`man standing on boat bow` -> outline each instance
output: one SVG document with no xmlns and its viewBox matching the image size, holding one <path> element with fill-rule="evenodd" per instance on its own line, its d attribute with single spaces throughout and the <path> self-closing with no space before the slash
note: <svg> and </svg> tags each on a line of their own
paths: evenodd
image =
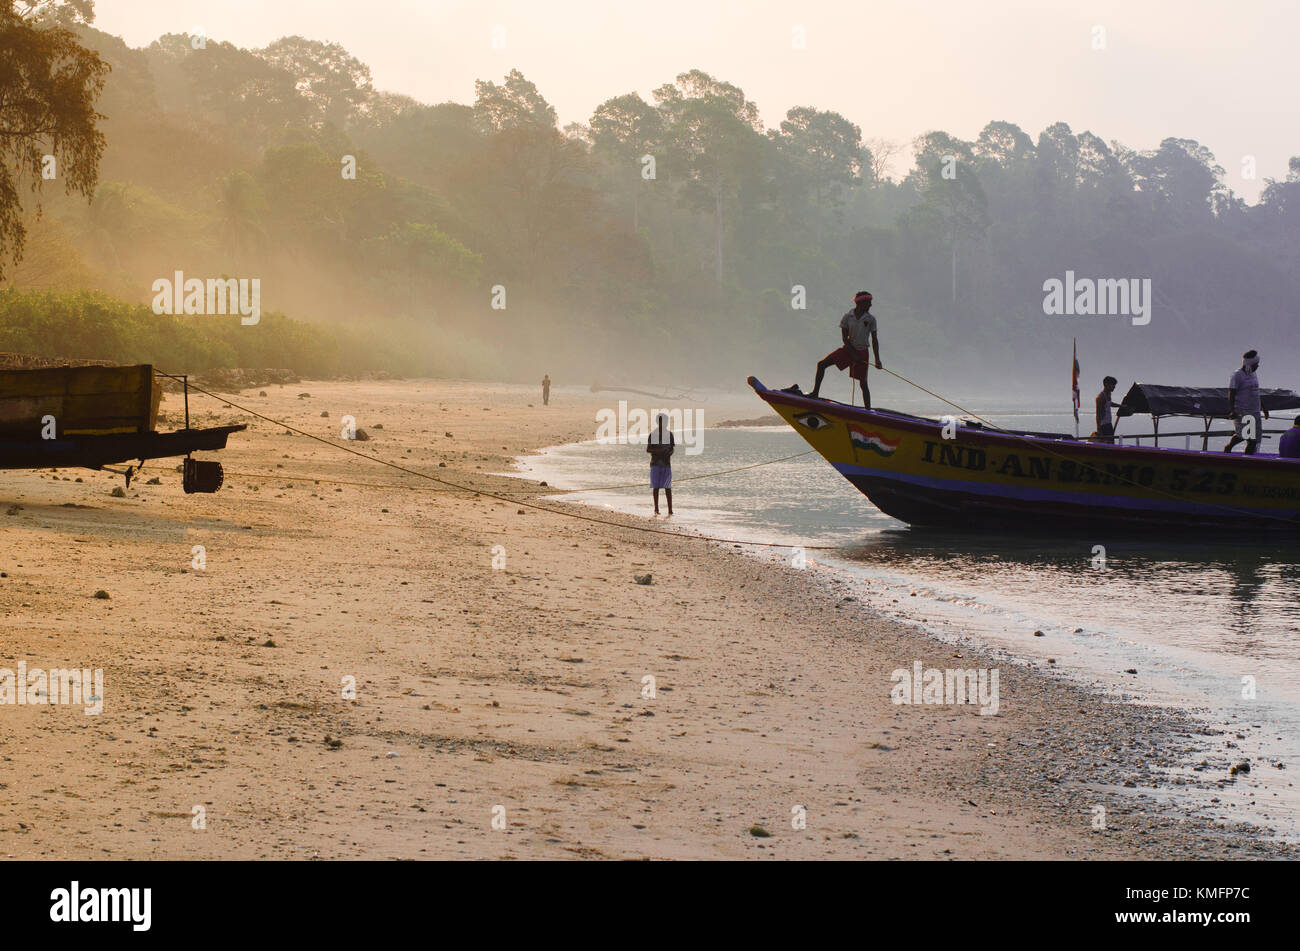
<svg viewBox="0 0 1300 951">
<path fill-rule="evenodd" d="M 874 348 L 876 369 L 883 369 L 881 361 L 877 331 L 877 319 L 870 312 L 873 297 L 868 291 L 858 291 L 854 298 L 854 309 L 844 315 L 840 323 L 842 346 L 828 355 L 818 363 L 811 398 L 819 398 L 819 391 L 827 368 L 833 365 L 840 370 L 849 369 L 851 378 L 857 380 L 861 386 L 865 408 L 871 409 L 871 400 L 867 382 L 869 354 L 868 347 Z"/>
<path fill-rule="evenodd" d="M 1252 349 L 1243 354 L 1243 366 L 1231 377 L 1228 397 L 1230 418 L 1234 420 L 1234 434 L 1225 447 L 1224 452 L 1231 452 L 1236 445 L 1244 440 L 1246 444 L 1244 452 L 1248 455 L 1256 453 L 1262 433 L 1261 413 L 1265 420 L 1269 416 L 1262 408 L 1258 378 L 1256 372 L 1261 362 L 1257 351 Z"/>
</svg>

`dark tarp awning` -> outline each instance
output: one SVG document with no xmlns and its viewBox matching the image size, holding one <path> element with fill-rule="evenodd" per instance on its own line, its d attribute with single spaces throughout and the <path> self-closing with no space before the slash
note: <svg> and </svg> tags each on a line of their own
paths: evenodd
<svg viewBox="0 0 1300 951">
<path fill-rule="evenodd" d="M 1134 414 L 1141 414 L 1227 418 L 1229 413 L 1228 388 L 1188 387 L 1134 383 L 1120 404 Z M 1300 395 L 1288 389 L 1260 389 L 1262 408 L 1269 412 L 1300 408 Z"/>
</svg>

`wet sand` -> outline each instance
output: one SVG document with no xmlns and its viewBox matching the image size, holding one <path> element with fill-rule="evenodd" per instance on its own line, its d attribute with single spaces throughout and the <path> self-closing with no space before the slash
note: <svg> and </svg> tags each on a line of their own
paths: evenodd
<svg viewBox="0 0 1300 951">
<path fill-rule="evenodd" d="M 749 558 L 733 547 L 635 531 L 670 524 L 581 509 L 623 527 L 596 524 L 418 480 L 193 396 L 194 425 L 250 422 L 221 455 L 228 484 L 216 496 L 183 495 L 174 459 L 151 462 L 122 499 L 109 494 L 123 480 L 103 472 L 0 472 L 0 666 L 103 668 L 103 714 L 72 706 L 0 706 L 0 855 L 16 858 L 1094 858 L 1268 857 L 1286 850 L 1157 800 L 1172 773 L 1207 761 L 1203 782 L 1226 782 L 1221 740 L 1163 711 L 1121 704 L 967 649 L 960 655 L 810 572 Z M 242 392 L 237 401 L 336 443 L 474 488 L 545 503 L 549 489 L 501 475 L 522 452 L 593 437 L 595 412 L 619 397 L 557 386 L 546 409 L 534 387 L 419 381 L 296 384 Z M 892 704 L 890 672 L 917 662 L 933 668 L 999 668 L 1000 714 L 981 717 L 976 706 Z M 755 416 L 753 401 L 709 405 L 710 420 Z M 346 414 L 372 439 L 348 444 L 338 437 Z M 180 399 L 170 395 L 162 408 L 178 426 Z M 194 546 L 204 546 L 205 568 L 194 568 Z M 643 697 L 644 677 L 654 677 L 655 697 Z"/>
</svg>

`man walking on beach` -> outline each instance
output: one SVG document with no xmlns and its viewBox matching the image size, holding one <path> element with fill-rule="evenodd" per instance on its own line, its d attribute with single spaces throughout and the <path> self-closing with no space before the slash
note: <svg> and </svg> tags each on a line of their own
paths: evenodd
<svg viewBox="0 0 1300 951">
<path fill-rule="evenodd" d="M 659 503 L 659 491 L 664 489 L 669 516 L 673 515 L 671 483 L 671 457 L 674 450 L 675 440 L 672 432 L 668 427 L 668 418 L 666 414 L 658 414 L 655 428 L 649 435 L 646 452 L 651 455 L 650 470 L 650 478 L 654 502 L 654 511 L 656 515 L 660 514 Z"/>
<path fill-rule="evenodd" d="M 1267 420 L 1268 414 L 1262 410 L 1258 378 L 1256 372 L 1261 362 L 1257 351 L 1252 349 L 1243 354 L 1243 367 L 1234 373 L 1230 381 L 1228 399 L 1230 412 L 1228 417 L 1234 420 L 1234 434 L 1225 447 L 1224 452 L 1231 452 L 1236 445 L 1244 440 L 1246 444 L 1244 452 L 1248 455 L 1256 453 L 1262 434 L 1261 414 Z"/>
<path fill-rule="evenodd" d="M 840 370 L 849 369 L 851 378 L 860 382 L 865 408 L 871 409 L 871 400 L 867 382 L 869 347 L 874 348 L 876 369 L 883 369 L 878 341 L 876 317 L 870 313 L 872 295 L 865 291 L 858 291 L 854 298 L 854 309 L 844 315 L 840 323 L 842 346 L 828 355 L 818 363 L 811 398 L 819 398 L 819 391 L 827 368 L 833 365 Z"/>
<path fill-rule="evenodd" d="M 549 394 L 551 382 L 548 374 L 545 374 L 542 383 L 542 393 L 544 406 L 549 404 Z"/>
<path fill-rule="evenodd" d="M 1106 376 L 1103 380 L 1103 390 L 1096 396 L 1096 433 L 1099 441 L 1113 444 L 1115 428 L 1110 409 L 1123 409 L 1120 405 L 1113 402 L 1111 397 L 1117 385 L 1117 379 L 1111 376 Z"/>
</svg>

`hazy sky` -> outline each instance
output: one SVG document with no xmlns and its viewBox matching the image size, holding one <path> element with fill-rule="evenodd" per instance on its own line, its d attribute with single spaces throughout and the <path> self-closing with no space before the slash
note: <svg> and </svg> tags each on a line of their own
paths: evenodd
<svg viewBox="0 0 1300 951">
<path fill-rule="evenodd" d="M 371 67 L 376 86 L 429 102 L 472 102 L 474 79 L 501 79 L 510 68 L 519 68 L 557 109 L 561 122 L 586 121 L 599 101 L 634 89 L 649 101 L 652 89 L 695 67 L 740 86 L 759 105 L 766 125 L 776 125 L 790 106 L 807 105 L 838 111 L 862 127 L 864 137 L 905 141 L 936 128 L 972 140 L 989 119 L 1015 121 L 1033 137 L 1058 119 L 1134 148 L 1151 149 L 1168 135 L 1196 139 L 1214 151 L 1232 189 L 1253 203 L 1266 177 L 1285 178 L 1287 158 L 1300 153 L 1300 106 L 1295 99 L 1300 3 L 1295 0 L 1241 0 L 1231 5 L 1200 0 L 805 0 L 794 2 L 722 0 L 384 0 L 374 3 L 319 0 L 96 0 L 96 26 L 141 47 L 167 32 L 196 32 L 252 49 L 290 33 L 339 42 Z M 1256 179 L 1243 177 L 1245 156 L 1256 159 Z M 505 49 L 493 49 L 493 28 L 504 27 Z M 797 28 L 806 36 L 806 49 L 794 49 Z"/>
</svg>

